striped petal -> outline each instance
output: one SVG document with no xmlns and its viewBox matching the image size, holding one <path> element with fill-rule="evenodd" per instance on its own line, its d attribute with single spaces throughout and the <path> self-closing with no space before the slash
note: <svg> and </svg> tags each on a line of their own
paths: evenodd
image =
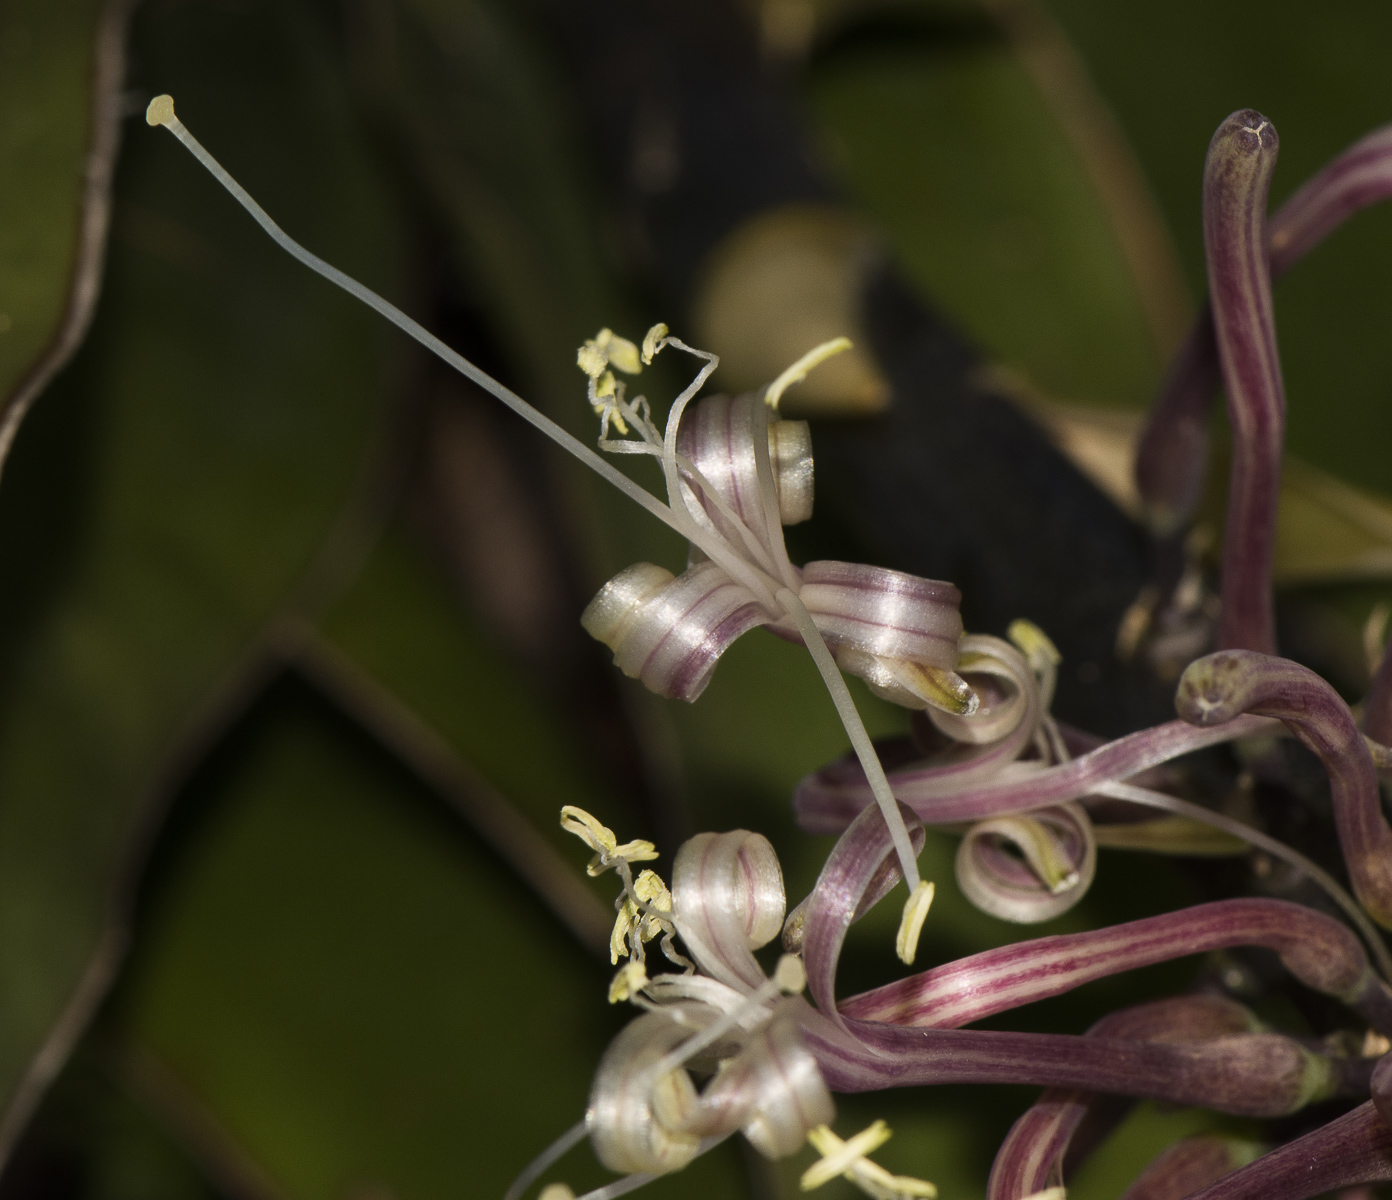
<svg viewBox="0 0 1392 1200">
<path fill-rule="evenodd" d="M 679 576 L 650 563 L 639 563 L 623 571 L 603 587 L 582 614 L 581 623 L 588 633 L 612 648 L 616 666 L 661 696 L 693 701 L 702 693 L 720 656 L 738 637 L 757 626 L 769 623 L 769 617 L 747 589 L 733 581 L 717 564 L 706 562 L 695 565 Z"/>
</svg>

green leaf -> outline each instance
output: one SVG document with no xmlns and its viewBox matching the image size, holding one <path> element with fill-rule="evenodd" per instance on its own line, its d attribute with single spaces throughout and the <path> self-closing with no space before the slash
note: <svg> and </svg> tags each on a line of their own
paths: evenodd
<svg viewBox="0 0 1392 1200">
<path fill-rule="evenodd" d="M 120 955 L 132 869 L 188 754 L 199 754 L 223 707 L 236 703 L 235 675 L 252 638 L 301 580 L 359 478 L 393 360 L 390 340 L 376 319 L 284 259 L 166 132 L 134 126 L 120 170 L 107 286 L 90 342 L 40 406 L 16 449 L 0 510 L 0 560 L 10 565 L 0 618 L 0 795 L 0 1099 L 7 1111 L 2 1140 L 12 1139 L 97 1002 Z M 177 94 L 184 118 L 287 224 L 337 261 L 389 290 L 401 259 L 394 215 L 325 59 L 327 36 L 305 13 L 268 5 L 253 14 L 197 7 L 147 13 L 134 35 L 142 82 Z"/>
<path fill-rule="evenodd" d="M 1160 361 L 1137 287 L 1107 210 L 1058 119 L 1005 40 L 988 28 L 924 25 L 831 45 L 809 75 L 809 98 L 827 152 L 864 210 L 880 225 L 908 276 L 991 353 L 1027 375 L 1047 393 L 1067 400 L 1107 405 L 1140 405 L 1158 381 Z"/>
<path fill-rule="evenodd" d="M 73 353 L 86 332 L 98 294 L 109 215 L 109 191 L 116 150 L 126 17 L 130 6 L 125 0 L 85 0 L 64 4 L 19 0 L 0 7 L 0 464 L 28 408 Z"/>
<path fill-rule="evenodd" d="M 122 1008 L 125 1032 L 181 1086 L 183 1118 L 206 1111 L 235 1146 L 255 1160 L 280 1193 L 295 1200 L 332 1200 L 373 1190 L 403 1197 L 497 1196 L 536 1153 L 583 1116 L 590 1081 L 604 1044 L 630 1012 L 605 1005 L 608 965 L 582 951 L 514 874 L 394 763 L 300 688 L 285 688 L 261 709 L 224 763 L 186 798 L 198 817 L 169 860 Z M 664 1195 L 739 1194 L 737 1159 L 727 1146 L 664 1185 Z M 607 1177 L 580 1148 L 547 1175 L 581 1188 Z"/>
</svg>

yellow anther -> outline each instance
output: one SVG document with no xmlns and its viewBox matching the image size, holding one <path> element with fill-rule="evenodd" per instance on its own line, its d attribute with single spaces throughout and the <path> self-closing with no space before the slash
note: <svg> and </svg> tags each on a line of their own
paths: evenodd
<svg viewBox="0 0 1392 1200">
<path fill-rule="evenodd" d="M 577 351 L 577 365 L 588 376 L 596 379 L 606 370 L 608 363 L 607 356 L 595 341 L 591 340 L 584 343 Z"/>
<path fill-rule="evenodd" d="M 632 342 L 615 334 L 606 327 L 594 338 L 586 341 L 577 352 L 577 366 L 593 379 L 598 379 L 611 365 L 628 374 L 638 374 L 642 368 L 638 347 Z M 613 388 L 611 379 L 608 392 L 604 392 L 602 382 L 600 394 L 612 394 Z"/>
<path fill-rule="evenodd" d="M 869 1159 L 861 1158 L 846 1171 L 846 1178 L 875 1200 L 932 1200 L 937 1196 L 937 1188 L 930 1182 L 912 1177 L 894 1175 Z"/>
<path fill-rule="evenodd" d="M 600 341 L 612 365 L 627 374 L 636 374 L 641 372 L 642 366 L 638 347 L 631 341 L 616 335 L 607 329 L 601 331 Z"/>
<path fill-rule="evenodd" d="M 581 839 L 597 853 L 587 867 L 587 873 L 596 877 L 620 859 L 630 863 L 653 860 L 658 857 L 654 843 L 640 839 L 617 846 L 615 834 L 589 813 L 575 806 L 566 805 L 561 810 L 561 827 Z"/>
<path fill-rule="evenodd" d="M 605 371 L 597 381 L 595 387 L 595 396 L 600 399 L 615 396 L 617 391 L 616 379 L 612 371 Z M 595 406 L 597 411 L 602 411 L 604 406 L 597 404 Z"/>
<path fill-rule="evenodd" d="M 1008 639 L 1023 653 L 1033 669 L 1039 670 L 1045 667 L 1056 667 L 1062 662 L 1062 656 L 1052 641 L 1042 629 L 1026 619 L 1017 619 L 1012 621 L 1007 630 Z"/>
<path fill-rule="evenodd" d="M 1061 1186 L 1054 1186 L 1032 1194 L 1023 1200 L 1066 1200 L 1067 1192 L 1065 1187 Z"/>
<path fill-rule="evenodd" d="M 782 993 L 790 995 L 799 994 L 805 989 L 807 981 L 806 970 L 801 958 L 793 954 L 784 954 L 780 958 L 772 978 Z"/>
<path fill-rule="evenodd" d="M 615 847 L 612 853 L 612 857 L 621 858 L 630 863 L 653 860 L 659 857 L 654 845 L 651 841 L 639 839 Z"/>
<path fill-rule="evenodd" d="M 883 1120 L 876 1122 L 865 1131 L 844 1142 L 826 1126 L 819 1126 L 809 1132 L 808 1140 L 824 1158 L 806 1171 L 801 1180 L 801 1190 L 812 1190 L 838 1176 L 843 1176 L 875 1200 L 934 1200 L 938 1191 L 932 1183 L 912 1177 L 894 1175 L 865 1156 L 889 1140 L 890 1131 Z"/>
<path fill-rule="evenodd" d="M 176 120 L 173 98 L 167 94 L 160 94 L 153 99 L 147 107 L 146 116 L 147 124 L 151 126 L 167 125 Z"/>
<path fill-rule="evenodd" d="M 539 1194 L 537 1200 L 575 1200 L 575 1193 L 570 1187 L 562 1183 L 553 1183 L 546 1186 Z"/>
<path fill-rule="evenodd" d="M 631 900 L 626 900 L 619 908 L 614 926 L 611 932 L 610 942 L 611 964 L 617 964 L 620 959 L 629 955 L 630 947 L 628 939 L 637 915 L 637 909 Z"/>
<path fill-rule="evenodd" d="M 643 364 L 650 364 L 660 348 L 659 344 L 668 336 L 669 330 L 665 323 L 657 323 L 649 329 L 643 340 L 641 352 L 641 356 Z"/>
<path fill-rule="evenodd" d="M 778 376 L 765 391 L 765 400 L 769 407 L 776 409 L 782 394 L 789 387 L 803 380 L 811 370 L 828 359 L 853 347 L 850 339 L 843 336 L 822 343 L 805 354 Z"/>
<path fill-rule="evenodd" d="M 611 854 L 616 848 L 616 838 L 612 830 L 602 824 L 591 814 L 576 806 L 567 805 L 562 807 L 560 824 L 562 829 L 578 837 L 599 854 Z"/>
<path fill-rule="evenodd" d="M 630 897 L 620 906 L 610 939 L 611 963 L 615 963 L 630 953 L 629 937 L 635 926 L 640 924 L 640 910 Z M 669 891 L 659 876 L 651 870 L 644 870 L 634 882 L 634 893 L 656 912 L 671 913 L 671 899 Z M 639 934 L 643 941 L 649 941 L 658 936 L 664 929 L 662 921 L 653 915 L 642 916 Z M 620 851 L 629 847 L 618 847 L 613 857 L 621 857 Z M 641 845 L 632 842 L 630 846 Z"/>
<path fill-rule="evenodd" d="M 623 966 L 614 976 L 608 991 L 608 1002 L 613 1004 L 628 1000 L 648 983 L 644 964 L 632 961 Z"/>
<path fill-rule="evenodd" d="M 916 955 L 917 947 L 923 925 L 935 895 L 935 884 L 922 879 L 906 901 L 896 940 L 896 954 L 906 964 L 912 964 Z"/>
<path fill-rule="evenodd" d="M 634 892 L 639 898 L 657 910 L 670 912 L 672 905 L 670 892 L 660 877 L 652 870 L 646 869 L 639 874 L 634 883 Z M 652 848 L 652 844 L 633 842 L 627 846 L 644 846 Z M 652 854 L 644 857 L 649 858 L 656 857 L 655 849 Z M 634 857 L 624 856 L 629 861 L 635 861 Z M 648 923 L 653 923 L 650 917 Z"/>
<path fill-rule="evenodd" d="M 877 1120 L 869 1128 L 843 1142 L 827 1125 L 818 1126 L 809 1131 L 808 1140 L 823 1158 L 804 1172 L 800 1181 L 801 1190 L 810 1191 L 844 1174 L 858 1160 L 882 1146 L 892 1135 L 885 1121 Z"/>
</svg>

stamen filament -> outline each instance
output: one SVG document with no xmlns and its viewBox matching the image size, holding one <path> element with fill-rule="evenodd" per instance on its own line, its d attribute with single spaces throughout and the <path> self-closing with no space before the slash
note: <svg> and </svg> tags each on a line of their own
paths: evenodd
<svg viewBox="0 0 1392 1200">
<path fill-rule="evenodd" d="M 1323 890 L 1337 904 L 1360 934 L 1370 951 L 1384 980 L 1392 984 L 1392 954 L 1361 906 L 1335 879 L 1314 862 L 1288 845 L 1269 835 L 1200 805 L 1166 794 L 1122 782 L 1105 782 L 1091 788 L 1094 793 L 1152 807 L 1201 822 L 1246 841 L 1250 845 L 1293 866 Z"/>
<path fill-rule="evenodd" d="M 814 621 L 799 598 L 787 588 L 777 592 L 777 601 L 793 616 L 803 640 L 822 676 L 890 833 L 905 881 L 911 896 L 918 891 L 921 882 L 909 836 L 884 771 L 842 676 Z"/>
<path fill-rule="evenodd" d="M 583 1119 L 559 1137 L 536 1157 L 516 1178 L 505 1194 L 504 1200 L 518 1200 L 537 1179 L 572 1148 L 584 1140 L 588 1132 L 588 1121 Z"/>
</svg>

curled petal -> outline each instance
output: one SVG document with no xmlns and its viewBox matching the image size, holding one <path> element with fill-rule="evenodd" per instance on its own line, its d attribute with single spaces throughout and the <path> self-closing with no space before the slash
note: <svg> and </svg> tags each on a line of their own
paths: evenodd
<svg viewBox="0 0 1392 1200">
<path fill-rule="evenodd" d="M 1266 947 L 1277 952 L 1288 970 L 1309 987 L 1342 1000 L 1378 1029 L 1392 1029 L 1392 995 L 1372 972 L 1360 943 L 1348 928 L 1332 918 L 1301 905 L 1269 899 L 1235 899 L 1209 903 L 1095 931 L 1041 938 L 981 952 L 850 998 L 839 1007 L 848 1018 L 915 1026 L 956 1027 L 1066 991 L 1095 979 L 1179 957 L 1241 945 Z"/>
<path fill-rule="evenodd" d="M 727 833 L 702 833 L 686 842 L 679 850 L 673 868 L 673 914 L 680 934 L 702 970 L 722 983 L 746 991 L 766 983 L 766 976 L 751 952 L 772 940 L 782 928 L 787 903 L 780 865 L 771 844 L 761 835 L 738 829 Z"/>
<path fill-rule="evenodd" d="M 762 494 L 754 449 L 756 437 L 764 437 L 768 444 L 781 525 L 793 525 L 809 519 L 812 513 L 814 472 L 810 428 L 806 421 L 770 420 L 767 406 L 756 392 L 734 397 L 719 395 L 707 397 L 690 407 L 682 418 L 676 448 L 748 528 L 758 534 L 765 529 Z M 725 517 L 698 486 L 692 489 L 714 524 L 729 536 Z"/>
<path fill-rule="evenodd" d="M 810 896 L 799 908 L 802 914 L 801 943 L 808 979 L 808 988 L 823 1014 L 838 1024 L 842 1023 L 835 1001 L 835 976 L 837 963 L 847 930 L 902 879 L 890 834 L 877 807 L 864 811 L 848 828 L 829 855 Z M 925 836 L 922 826 L 909 810 L 900 805 L 915 854 L 921 850 Z"/>
<path fill-rule="evenodd" d="M 751 1143 L 765 1156 L 774 1160 L 801 1150 L 811 1129 L 834 1120 L 835 1108 L 816 1061 L 803 1040 L 797 1019 L 790 1014 L 772 1019 L 735 1058 L 727 1062 L 702 1096 L 702 1105 L 713 1111 L 739 1112 L 739 1126 Z"/>
<path fill-rule="evenodd" d="M 639 563 L 618 574 L 601 589 L 582 614 L 581 622 L 587 632 L 610 647 L 618 667 L 659 695 L 691 701 L 702 693 L 719 658 L 738 637 L 770 620 L 751 592 L 735 582 L 716 564 L 704 561 L 677 577 L 653 564 Z"/>
<path fill-rule="evenodd" d="M 746 1029 L 754 1029 L 768 1017 L 769 1009 L 751 1003 L 747 993 L 705 975 L 663 973 L 648 979 L 643 990 L 645 996 L 655 1004 L 663 1006 L 677 1005 L 684 1001 L 693 1001 L 711 1008 L 724 1015 L 739 1015 L 739 1023 Z"/>
<path fill-rule="evenodd" d="M 955 669 L 963 627 L 960 614 L 961 593 L 954 585 L 877 567 L 833 561 L 815 561 L 804 566 L 800 597 L 825 638 L 837 648 L 848 647 L 882 658 L 908 661 L 949 671 Z"/>
<path fill-rule="evenodd" d="M 1346 704 L 1323 679 L 1308 669 L 1286 660 L 1249 651 L 1221 651 L 1192 663 L 1181 678 L 1175 708 L 1184 719 L 1201 726 L 1222 726 L 1247 712 L 1281 719 L 1298 739 L 1322 760 L 1330 781 L 1332 801 L 1340 843 L 1356 895 L 1372 917 L 1386 928 L 1392 928 L 1392 834 L 1382 814 L 1376 770 L 1370 752 Z"/>
<path fill-rule="evenodd" d="M 665 1013 L 639 1016 L 621 1031 L 602 1057 L 592 1086 L 587 1118 L 591 1140 L 598 1160 L 614 1172 L 664 1174 L 681 1169 L 698 1155 L 701 1138 L 680 1128 L 697 1112 L 698 1098 L 688 1073 L 680 1068 L 654 1081 L 650 1068 L 692 1033 L 691 1026 L 675 1021 Z M 699 1006 L 688 1006 L 688 1021 L 701 1012 Z"/>
<path fill-rule="evenodd" d="M 1077 803 L 1037 810 L 1028 815 L 991 818 L 971 827 L 961 841 L 956 858 L 956 875 L 963 892 L 975 906 L 990 914 L 1017 923 L 1041 923 L 1068 910 L 1082 898 L 1090 886 L 1096 869 L 1096 844 L 1090 819 Z"/>
<path fill-rule="evenodd" d="M 978 698 L 977 709 L 966 715 L 929 708 L 926 714 L 934 726 L 956 742 L 981 745 L 998 743 L 1013 734 L 1020 734 L 1015 740 L 1021 751 L 1037 730 L 1041 709 L 1038 681 L 1024 655 L 1008 642 L 991 636 L 967 634 L 960 640 L 957 673 L 964 677 Z"/>
</svg>

